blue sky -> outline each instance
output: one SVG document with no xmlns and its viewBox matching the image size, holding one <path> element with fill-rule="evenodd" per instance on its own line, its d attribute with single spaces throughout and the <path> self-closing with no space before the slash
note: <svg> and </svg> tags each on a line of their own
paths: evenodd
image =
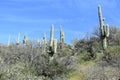
<svg viewBox="0 0 120 80">
<path fill-rule="evenodd" d="M 54 24 L 55 30 L 55 38 L 59 39 L 59 28 L 61 24 L 65 35 L 65 42 L 70 43 L 72 39 L 77 38 L 83 37 L 86 33 L 90 34 L 93 31 L 94 27 L 99 25 L 98 19 L 98 15 L 97 8 L 98 4 L 100 4 L 102 8 L 103 16 L 105 18 L 105 22 L 106 24 L 120 26 L 120 4 L 119 6 L 120 0 L 0 0 L 0 42 L 3 43 L 7 43 L 7 39 L 9 34 L 11 35 L 11 41 L 14 42 L 17 40 L 17 36 L 19 31 L 21 34 L 21 40 L 23 39 L 23 35 L 25 34 L 27 35 L 29 39 L 34 40 L 39 38 L 41 40 L 43 36 L 44 32 L 46 32 L 48 41 L 50 33 L 49 35 L 51 25 Z"/>
</svg>

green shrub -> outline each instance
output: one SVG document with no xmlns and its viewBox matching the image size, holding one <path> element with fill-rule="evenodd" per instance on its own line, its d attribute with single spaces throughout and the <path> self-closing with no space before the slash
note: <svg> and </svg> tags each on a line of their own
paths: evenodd
<svg viewBox="0 0 120 80">
<path fill-rule="evenodd" d="M 21 45 L 17 46 L 13 44 L 14 45 L 8 46 L 10 47 L 5 46 L 1 46 L 0 49 L 0 80 L 29 80 L 27 79 L 34 80 L 56 80 L 58 79 L 63 80 L 63 78 L 67 77 L 68 73 L 74 68 L 72 63 L 75 63 L 75 60 L 73 56 L 72 58 L 72 51 L 68 48 L 70 47 L 65 48 L 61 50 L 58 50 L 58 52 L 52 56 L 52 57 L 47 54 L 49 53 L 46 53 L 42 54 L 42 52 L 41 47 L 37 47 L 33 45 L 35 44 L 23 45 Z"/>
<path fill-rule="evenodd" d="M 82 63 L 86 61 L 89 61 L 91 58 L 90 54 L 87 52 L 82 52 L 84 53 L 79 53 L 78 57 L 79 63 Z"/>
<path fill-rule="evenodd" d="M 114 47 L 110 47 L 104 51 L 104 55 L 105 53 L 104 58 L 105 60 L 112 65 L 118 66 L 120 63 L 120 46 L 112 46 Z"/>
</svg>

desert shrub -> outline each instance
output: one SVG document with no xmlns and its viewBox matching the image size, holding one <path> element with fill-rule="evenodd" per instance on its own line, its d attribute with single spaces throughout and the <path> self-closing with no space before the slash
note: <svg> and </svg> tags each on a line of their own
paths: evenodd
<svg viewBox="0 0 120 80">
<path fill-rule="evenodd" d="M 33 44 L 35 43 L 31 43 L 26 45 L 21 45 L 17 46 L 13 44 L 12 43 L 9 47 L 1 45 L 0 48 L 0 63 L 1 61 L 0 68 L 0 79 L 3 80 L 24 80 L 22 79 L 27 80 L 29 79 L 34 80 L 56 80 L 58 79 L 63 80 L 63 78 L 67 77 L 68 73 L 74 69 L 74 64 L 76 64 L 76 60 L 74 56 L 70 55 L 72 54 L 72 51 L 68 48 L 70 47 L 65 48 L 61 50 L 59 48 L 58 52 L 51 57 L 46 51 L 46 53 L 42 53 L 42 51 L 41 47 L 37 47 L 37 46 Z"/>
<path fill-rule="evenodd" d="M 73 61 L 75 64 L 75 59 L 73 60 L 69 53 L 64 53 L 64 51 L 62 51 L 57 53 L 52 57 L 49 57 L 45 55 L 43 55 L 43 54 L 39 56 L 34 60 L 33 59 L 33 63 L 32 63 L 35 67 L 35 72 L 37 75 L 38 76 L 45 75 L 43 76 L 48 77 L 53 80 L 54 80 L 54 78 L 62 77 L 61 78 L 64 76 L 68 76 L 66 75 L 73 69 L 74 69 L 72 66 Z"/>
<path fill-rule="evenodd" d="M 105 51 L 104 52 L 105 56 L 104 57 L 106 61 L 112 65 L 116 66 L 114 65 L 119 66 L 120 66 L 119 63 L 120 65 L 120 46 L 112 46 L 114 47 L 110 47 Z"/>
<path fill-rule="evenodd" d="M 78 56 L 78 59 L 79 63 L 83 63 L 87 61 L 91 60 L 91 57 L 89 53 L 87 52 L 82 52 L 84 53 L 80 53 Z"/>
<path fill-rule="evenodd" d="M 97 38 L 92 36 L 91 37 L 83 39 L 77 40 L 76 41 L 74 45 L 75 49 L 74 51 L 77 53 L 79 54 L 77 55 L 81 54 L 82 55 L 86 55 L 84 58 L 88 60 L 91 59 L 95 59 L 96 58 L 96 54 L 99 50 L 99 45 L 97 41 L 96 43 L 97 39 Z"/>
</svg>

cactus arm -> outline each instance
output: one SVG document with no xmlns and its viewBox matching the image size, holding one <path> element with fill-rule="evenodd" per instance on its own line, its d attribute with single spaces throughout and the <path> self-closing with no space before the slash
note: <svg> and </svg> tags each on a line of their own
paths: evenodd
<svg viewBox="0 0 120 80">
<path fill-rule="evenodd" d="M 64 45 L 64 31 L 63 33 L 62 29 L 60 25 L 60 49 L 62 49 Z"/>
<path fill-rule="evenodd" d="M 53 50 L 55 54 L 57 51 L 57 40 L 55 38 L 53 44 Z"/>
<path fill-rule="evenodd" d="M 64 43 L 64 32 L 62 32 L 62 43 Z"/>
<path fill-rule="evenodd" d="M 100 36 L 105 37 L 106 37 L 106 25 L 103 25 L 103 34 Z"/>
<path fill-rule="evenodd" d="M 110 26 L 106 25 L 106 36 L 109 37 L 109 27 Z"/>
</svg>

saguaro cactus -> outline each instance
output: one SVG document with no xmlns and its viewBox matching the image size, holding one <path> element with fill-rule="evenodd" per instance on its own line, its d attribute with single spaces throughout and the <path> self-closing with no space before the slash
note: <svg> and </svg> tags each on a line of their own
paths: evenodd
<svg viewBox="0 0 120 80">
<path fill-rule="evenodd" d="M 24 35 L 23 44 L 27 44 L 28 39 L 27 39 L 26 35 Z"/>
<path fill-rule="evenodd" d="M 10 34 L 8 37 L 8 46 L 10 46 Z"/>
<path fill-rule="evenodd" d="M 37 39 L 37 44 L 39 48 L 41 44 L 39 39 Z"/>
<path fill-rule="evenodd" d="M 50 48 L 53 48 L 53 44 L 54 34 L 54 25 L 52 23 L 50 34 L 50 40 L 49 44 Z"/>
<path fill-rule="evenodd" d="M 54 39 L 53 44 L 53 50 L 55 54 L 57 51 L 57 41 L 58 40 Z"/>
<path fill-rule="evenodd" d="M 42 43 L 42 53 L 45 53 L 46 51 L 46 34 L 44 32 L 44 35 Z"/>
<path fill-rule="evenodd" d="M 60 25 L 60 48 L 62 49 L 64 46 L 64 32 L 62 31 L 62 27 Z"/>
<path fill-rule="evenodd" d="M 102 14 L 101 7 L 99 4 L 98 9 L 98 13 L 100 25 L 100 29 L 101 37 L 102 46 L 104 50 L 107 48 L 107 37 L 109 37 L 109 30 L 108 25 L 104 25 L 104 21 L 103 23 L 104 19 L 102 18 Z"/>
<path fill-rule="evenodd" d="M 44 33 L 44 35 L 43 39 L 45 44 L 46 44 L 46 33 Z"/>
<path fill-rule="evenodd" d="M 20 43 L 20 33 L 18 33 L 18 38 L 16 44 L 17 45 L 21 44 Z"/>
<path fill-rule="evenodd" d="M 50 40 L 49 44 L 50 42 L 49 47 L 49 51 L 48 51 L 50 56 L 52 57 L 54 54 L 55 53 L 57 52 L 57 42 L 58 41 L 54 40 L 54 28 L 53 23 L 51 28 L 50 35 Z"/>
</svg>

